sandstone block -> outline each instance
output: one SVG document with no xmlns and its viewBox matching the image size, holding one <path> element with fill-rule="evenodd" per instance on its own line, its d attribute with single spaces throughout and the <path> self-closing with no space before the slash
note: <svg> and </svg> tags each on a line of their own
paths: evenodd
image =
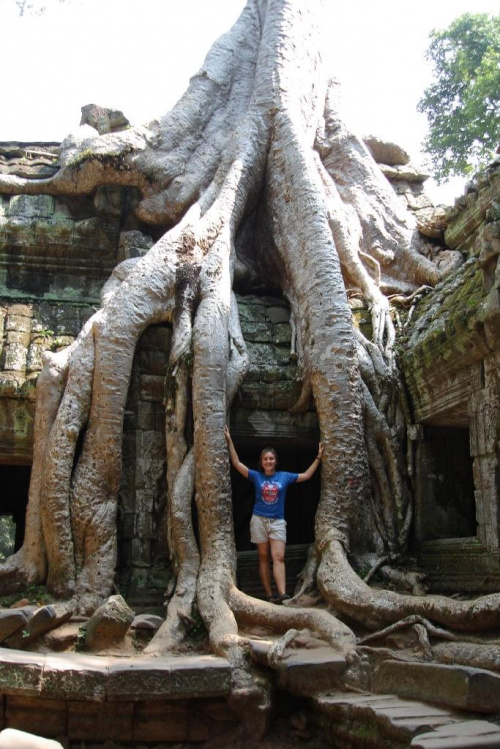
<svg viewBox="0 0 500 749">
<path fill-rule="evenodd" d="M 140 379 L 140 400 L 145 401 L 162 402 L 164 397 L 164 377 L 159 375 L 142 375 Z"/>
<path fill-rule="evenodd" d="M 146 741 L 150 742 L 157 741 L 187 741 L 188 733 L 188 722 L 191 718 L 188 704 L 182 701 L 168 703 L 161 700 L 139 702 L 134 710 L 133 741 Z"/>
<path fill-rule="evenodd" d="M 54 198 L 49 195 L 17 195 L 10 198 L 9 206 L 9 215 L 12 217 L 16 216 L 29 218 L 46 217 L 53 215 L 55 205 Z"/>
<path fill-rule="evenodd" d="M 49 737 L 62 736 L 66 734 L 67 704 L 64 700 L 58 700 L 24 697 L 26 696 L 9 696 L 7 700 L 6 713 L 6 722 L 9 727 L 21 729 L 28 727 L 33 733 Z"/>
<path fill-rule="evenodd" d="M 115 595 L 108 598 L 106 602 L 97 609 L 88 621 L 86 633 L 86 644 L 89 649 L 93 650 L 97 650 L 105 648 L 122 640 L 132 624 L 135 614 L 120 595 Z"/>
<path fill-rule="evenodd" d="M 410 156 L 402 147 L 389 141 L 385 141 L 378 137 L 370 134 L 363 139 L 365 144 L 377 163 L 379 163 L 396 166 L 397 165 L 407 165 L 410 161 Z"/>
<path fill-rule="evenodd" d="M 59 655 L 47 654 L 41 687 L 41 696 L 65 700 L 79 700 L 97 702 L 106 700 L 106 681 L 108 674 L 108 665 L 106 659 L 95 656 L 83 655 L 76 653 L 68 653 Z"/>
<path fill-rule="evenodd" d="M 21 629 L 24 629 L 28 621 L 29 617 L 28 611 L 21 609 L 0 610 L 0 642 L 4 642 L 7 638 L 15 632 Z"/>
<path fill-rule="evenodd" d="M 91 741 L 131 741 L 133 733 L 133 703 L 114 703 L 116 704 L 82 702 L 69 702 L 67 720 L 67 734 L 70 740 Z"/>
<path fill-rule="evenodd" d="M 156 615 L 150 614 L 142 614 L 136 616 L 133 621 L 131 627 L 132 629 L 149 631 L 150 632 L 154 632 L 158 630 L 164 620 L 162 617 Z"/>
<path fill-rule="evenodd" d="M 337 688 L 346 669 L 346 658 L 329 647 L 319 647 L 314 649 L 288 650 L 286 657 L 279 663 L 279 680 L 282 687 L 296 694 L 305 695 L 312 695 L 316 693 Z M 251 642 L 251 656 L 258 662 L 267 662 L 267 652 L 270 644 L 263 642 Z"/>
<path fill-rule="evenodd" d="M 43 636 L 43 643 L 46 645 L 50 652 L 57 653 L 62 652 L 71 648 L 75 645 L 79 637 L 79 630 L 80 624 L 76 622 L 70 622 L 60 626 L 56 629 L 48 632 Z"/>
<path fill-rule="evenodd" d="M 289 324 L 290 313 L 287 307 L 279 306 L 273 306 L 267 308 L 267 315 L 270 321 L 273 325 L 285 323 Z"/>
<path fill-rule="evenodd" d="M 22 633 L 16 633 L 10 637 L 7 644 L 13 648 L 22 648 L 35 640 L 44 633 L 56 628 L 71 618 L 71 611 L 64 604 L 52 604 L 36 609 L 27 624 Z"/>
<path fill-rule="evenodd" d="M 486 747 L 500 747 L 500 730 L 497 725 L 484 721 L 468 721 L 447 726 L 439 726 L 434 731 L 427 733 L 422 733 L 413 738 L 410 746 L 416 749 L 486 749 Z"/>
<path fill-rule="evenodd" d="M 120 235 L 118 247 L 118 255 L 117 257 L 119 261 L 135 257 L 140 257 L 147 253 L 153 243 L 152 239 L 148 236 L 139 231 L 134 230 L 126 232 L 122 232 Z"/>
<path fill-rule="evenodd" d="M 500 711 L 500 675 L 481 669 L 463 666 L 428 663 L 407 663 L 389 660 L 383 662 L 376 671 L 373 681 L 373 691 L 380 693 L 393 693 L 405 698 L 434 702 L 457 708 L 476 712 L 495 713 Z"/>
<path fill-rule="evenodd" d="M 45 660 L 44 656 L 20 651 L 16 651 L 5 649 L 0 649 L 0 692 L 9 695 L 14 695 L 21 694 L 27 697 L 40 695 L 41 690 L 41 683 Z"/>
<path fill-rule="evenodd" d="M 110 665 L 107 692 L 109 701 L 120 701 L 126 699 L 137 701 L 143 699 L 145 695 L 153 699 L 170 698 L 185 698 L 221 696 L 228 694 L 230 690 L 231 674 L 230 664 L 224 659 L 212 656 L 190 656 L 184 657 L 127 659 L 123 659 Z"/>
</svg>

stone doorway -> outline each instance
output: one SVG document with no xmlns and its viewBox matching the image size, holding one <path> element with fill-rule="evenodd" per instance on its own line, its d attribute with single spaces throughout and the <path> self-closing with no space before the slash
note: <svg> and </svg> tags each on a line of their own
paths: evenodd
<svg viewBox="0 0 500 749">
<path fill-rule="evenodd" d="M 317 471 L 313 478 L 306 482 L 288 487 L 285 514 L 287 525 L 287 546 L 309 544 L 314 541 L 314 521 L 320 493 L 320 471 Z M 252 483 L 231 468 L 234 525 L 237 551 L 249 551 L 256 548 L 250 541 L 249 527 L 254 501 L 254 489 Z M 306 470 L 315 458 L 317 450 L 284 447 L 277 448 L 279 457 L 279 469 L 298 473 Z M 237 449 L 240 460 L 250 468 L 257 470 L 260 449 Z"/>
<path fill-rule="evenodd" d="M 18 550 L 22 545 L 24 539 L 25 519 L 31 471 L 31 466 L 21 465 L 0 465 L 0 484 L 1 488 L 0 499 L 0 552 L 4 557 Z"/>
<path fill-rule="evenodd" d="M 418 520 L 420 541 L 428 541 L 442 539 L 476 537 L 477 531 L 476 510 L 473 474 L 473 462 L 470 452 L 470 438 L 469 429 L 465 427 L 437 426 L 425 425 L 424 430 L 425 453 L 422 468 L 420 494 L 418 505 Z"/>
</svg>

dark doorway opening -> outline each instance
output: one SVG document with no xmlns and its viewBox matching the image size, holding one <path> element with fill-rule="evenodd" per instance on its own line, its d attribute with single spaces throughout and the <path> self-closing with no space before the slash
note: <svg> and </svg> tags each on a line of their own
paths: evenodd
<svg viewBox="0 0 500 749">
<path fill-rule="evenodd" d="M 24 538 L 26 509 L 27 505 L 31 470 L 31 466 L 0 465 L 0 484 L 2 488 L 0 499 L 0 518 L 1 536 L 4 542 L 1 550 L 3 554 L 5 546 L 6 556 L 18 550 L 22 545 Z"/>
<path fill-rule="evenodd" d="M 285 510 L 285 517 L 287 524 L 287 545 L 311 544 L 314 540 L 314 522 L 320 494 L 320 469 L 309 481 L 288 486 Z M 251 543 L 249 528 L 254 502 L 254 489 L 253 484 L 231 468 L 233 503 L 233 513 L 236 545 L 237 551 L 247 551 L 257 548 Z M 284 447 L 278 449 L 279 461 L 279 470 L 297 473 L 304 472 L 313 461 L 317 453 L 317 449 L 305 449 Z M 236 445 L 240 460 L 251 469 L 258 470 L 259 449 L 242 448 Z"/>
<path fill-rule="evenodd" d="M 473 469 L 468 428 L 429 426 L 425 426 L 424 436 L 425 452 L 425 466 L 422 491 L 420 495 L 419 510 L 422 541 L 455 538 L 474 537 L 477 533 L 476 509 L 474 494 Z"/>
</svg>

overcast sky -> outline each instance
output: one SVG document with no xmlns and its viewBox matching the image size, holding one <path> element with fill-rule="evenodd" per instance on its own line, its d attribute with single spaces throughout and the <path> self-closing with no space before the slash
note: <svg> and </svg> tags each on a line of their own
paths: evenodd
<svg viewBox="0 0 500 749">
<path fill-rule="evenodd" d="M 231 26 L 245 4 L 244 0 L 145 0 L 30 0 L 46 6 L 45 13 L 19 16 L 15 0 L 0 0 L 0 32 L 3 65 L 0 107 L 0 141 L 17 140 L 59 141 L 79 124 L 81 106 L 90 102 L 121 109 L 133 124 L 143 123 L 167 111 L 184 91 L 190 76 L 198 70 L 212 42 Z M 430 67 L 424 58 L 431 29 L 445 27 L 463 12 L 498 12 L 498 0 L 422 0 L 412 3 L 399 0 L 326 0 L 332 73 L 342 82 L 346 118 L 362 134 L 372 133 L 397 142 L 408 149 L 416 161 L 422 163 L 420 148 L 426 129 L 426 118 L 416 112 L 416 105 L 430 79 Z M 434 195 L 450 202 L 459 186 Z"/>
</svg>

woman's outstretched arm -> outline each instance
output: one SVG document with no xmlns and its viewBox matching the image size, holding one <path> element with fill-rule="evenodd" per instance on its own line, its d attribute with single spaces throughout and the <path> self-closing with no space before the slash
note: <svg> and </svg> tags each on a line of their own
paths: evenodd
<svg viewBox="0 0 500 749">
<path fill-rule="evenodd" d="M 321 461 L 323 453 L 324 447 L 322 443 L 319 443 L 318 448 L 318 454 L 312 463 L 306 471 L 298 475 L 297 483 L 303 482 L 309 480 L 313 475 L 317 469 Z"/>
<path fill-rule="evenodd" d="M 224 433 L 228 446 L 231 462 L 235 469 L 242 475 L 248 479 L 249 471 L 248 467 L 243 464 L 239 459 L 233 444 L 227 424 L 224 429 Z"/>
</svg>

